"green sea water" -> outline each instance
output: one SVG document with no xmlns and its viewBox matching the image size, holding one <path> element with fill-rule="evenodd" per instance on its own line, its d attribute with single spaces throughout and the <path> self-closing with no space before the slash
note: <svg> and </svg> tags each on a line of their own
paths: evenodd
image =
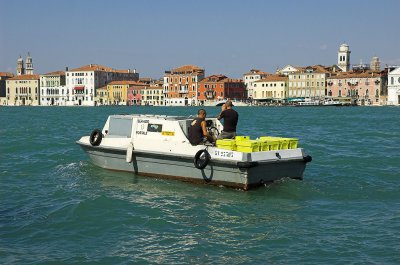
<svg viewBox="0 0 400 265">
<path fill-rule="evenodd" d="M 307 166 L 303 181 L 288 179 L 247 192 L 227 188 L 136 176 L 132 174 L 109 171 L 94 166 L 75 141 L 95 128 L 102 128 L 109 114 L 136 113 L 179 115 L 195 114 L 198 108 L 166 107 L 0 107 L 0 264 L 400 264 L 400 108 L 388 107 L 323 107 L 319 108 L 271 107 L 238 107 L 239 117 L 238 133 L 255 137 L 263 135 L 299 137 L 301 146 L 314 158 Z M 219 107 L 206 108 L 209 116 L 219 114 Z"/>
</svg>

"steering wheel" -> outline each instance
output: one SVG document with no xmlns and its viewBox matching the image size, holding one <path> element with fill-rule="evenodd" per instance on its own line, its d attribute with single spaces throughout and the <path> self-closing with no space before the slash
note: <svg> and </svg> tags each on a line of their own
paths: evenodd
<svg viewBox="0 0 400 265">
<path fill-rule="evenodd" d="M 220 132 L 219 131 L 216 127 L 212 126 L 207 128 L 209 133 L 212 135 L 219 136 Z"/>
</svg>

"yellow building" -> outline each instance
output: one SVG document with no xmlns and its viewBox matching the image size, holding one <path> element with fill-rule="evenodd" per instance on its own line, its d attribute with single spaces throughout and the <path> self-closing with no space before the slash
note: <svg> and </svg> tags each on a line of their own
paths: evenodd
<svg viewBox="0 0 400 265">
<path fill-rule="evenodd" d="M 98 88 L 96 91 L 96 95 L 95 100 L 97 103 L 96 105 L 100 106 L 101 105 L 110 105 L 108 92 L 107 87 L 108 86 L 103 86 L 105 87 Z"/>
<path fill-rule="evenodd" d="M 12 78 L 7 79 L 6 84 L 6 95 L 7 105 L 18 106 L 27 105 L 31 105 L 35 106 L 39 105 L 39 101 L 40 77 L 39 75 L 19 75 Z"/>
<path fill-rule="evenodd" d="M 114 82 L 110 82 L 107 86 L 108 95 L 108 99 L 109 105 L 128 105 L 128 95 L 129 87 L 137 83 L 136 81 L 112 81 Z"/>
<path fill-rule="evenodd" d="M 289 74 L 289 98 L 324 98 L 326 95 L 326 79 L 331 76 L 332 70 L 330 67 L 320 66 L 322 65 L 315 65 L 317 66 L 297 67 L 298 71 Z"/>
</svg>

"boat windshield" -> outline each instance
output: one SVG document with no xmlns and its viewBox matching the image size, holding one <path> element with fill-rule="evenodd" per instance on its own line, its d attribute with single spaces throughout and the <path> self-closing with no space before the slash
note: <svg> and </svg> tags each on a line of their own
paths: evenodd
<svg viewBox="0 0 400 265">
<path fill-rule="evenodd" d="M 129 117 L 117 116 L 113 116 L 115 117 L 110 117 L 108 136 L 121 136 L 130 138 L 131 137 L 132 125 L 132 119 Z"/>
</svg>

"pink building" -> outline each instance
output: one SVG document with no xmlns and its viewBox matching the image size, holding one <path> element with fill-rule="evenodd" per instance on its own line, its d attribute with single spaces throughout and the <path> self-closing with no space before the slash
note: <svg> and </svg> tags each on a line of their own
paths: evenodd
<svg viewBox="0 0 400 265">
<path fill-rule="evenodd" d="M 128 88 L 128 93 L 127 97 L 128 101 L 128 105 L 141 105 L 142 97 L 141 91 L 147 86 L 149 86 L 145 83 L 139 82 L 135 82 L 137 83 L 130 85 L 129 90 Z"/>
<path fill-rule="evenodd" d="M 369 71 L 359 72 L 354 71 L 338 73 L 337 75 L 333 76 L 327 78 L 327 96 L 332 97 L 339 100 L 343 102 L 350 102 L 354 104 L 361 105 L 378 105 L 383 104 L 382 91 L 382 76 L 381 72 L 368 70 Z"/>
</svg>

